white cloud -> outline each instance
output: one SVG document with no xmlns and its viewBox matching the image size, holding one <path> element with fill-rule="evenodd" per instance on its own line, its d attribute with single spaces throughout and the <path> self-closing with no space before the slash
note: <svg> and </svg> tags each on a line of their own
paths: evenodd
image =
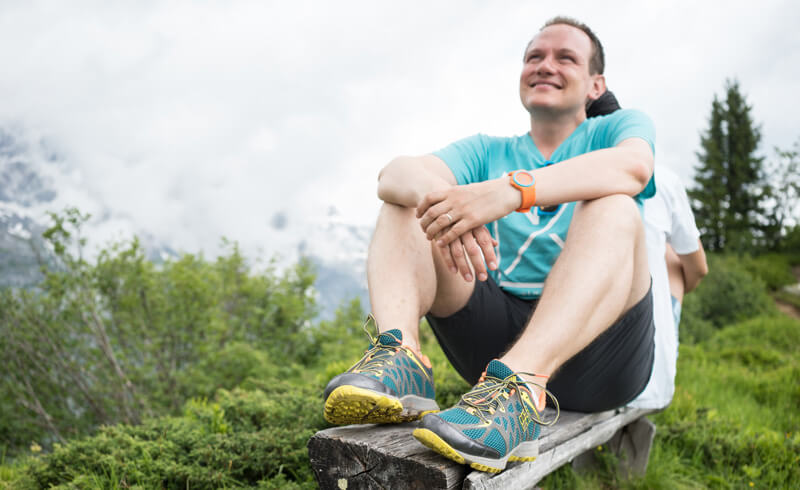
<svg viewBox="0 0 800 490">
<path fill-rule="evenodd" d="M 60 198 L 99 214 L 106 205 L 120 227 L 144 228 L 184 249 L 214 251 L 221 235 L 270 251 L 281 247 L 269 220 L 282 209 L 292 224 L 336 206 L 348 220 L 370 224 L 376 212 L 375 181 L 378 170 L 394 155 L 428 152 L 471 133 L 519 134 L 527 130 L 527 115 L 520 107 L 516 90 L 521 54 L 526 42 L 547 18 L 565 12 L 591 24 L 606 45 L 609 84 L 625 106 L 642 108 L 652 116 L 658 127 L 658 162 L 671 166 L 688 179 L 713 95 L 722 92 L 725 77 L 738 77 L 763 127 L 765 153 L 774 145 L 789 146 L 800 133 L 796 123 L 799 106 L 792 93 L 800 70 L 799 8 L 789 1 L 741 2 L 577 2 L 565 7 L 527 1 L 492 3 L 473 1 L 380 3 L 363 1 L 327 2 L 186 2 L 85 2 L 81 5 L 31 2 L 0 6 L 0 127 L 14 123 L 42 135 L 56 150 L 73 177 L 60 180 Z"/>
</svg>

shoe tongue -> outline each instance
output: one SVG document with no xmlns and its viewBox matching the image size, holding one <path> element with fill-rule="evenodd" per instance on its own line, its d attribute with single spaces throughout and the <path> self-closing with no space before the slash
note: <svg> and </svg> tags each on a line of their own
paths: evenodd
<svg viewBox="0 0 800 490">
<path fill-rule="evenodd" d="M 500 361 L 495 359 L 490 362 L 486 370 L 487 376 L 495 377 L 500 379 L 504 379 L 509 376 L 513 374 L 513 372 L 510 368 Z"/>
<path fill-rule="evenodd" d="M 398 346 L 402 345 L 402 332 L 398 329 L 394 329 L 381 333 L 378 337 L 378 344 L 386 346 Z"/>
</svg>

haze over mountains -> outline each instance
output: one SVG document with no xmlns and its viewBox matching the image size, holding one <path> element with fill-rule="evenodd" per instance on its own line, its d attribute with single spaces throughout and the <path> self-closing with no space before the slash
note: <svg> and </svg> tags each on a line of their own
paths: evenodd
<svg viewBox="0 0 800 490">
<path fill-rule="evenodd" d="M 151 260 L 158 261 L 176 257 L 180 251 L 210 255 L 219 252 L 218 243 L 209 244 L 202 250 L 182 250 L 179 245 L 154 235 L 145 224 L 137 222 L 125 213 L 112 208 L 82 183 L 87 176 L 82 176 L 44 140 L 32 138 L 20 130 L 0 128 L 0 287 L 31 287 L 40 280 L 39 263 L 48 260 L 49 252 L 40 234 L 51 224 L 47 212 L 58 212 L 70 206 L 93 215 L 85 227 L 89 253 L 110 242 L 138 236 Z M 364 307 L 368 307 L 365 274 L 366 251 L 371 233 L 371 227 L 347 223 L 331 204 L 324 212 L 308 218 L 293 216 L 284 211 L 251 210 L 254 222 L 264 223 L 263 243 L 240 243 L 248 260 L 262 259 L 267 262 L 274 257 L 279 268 L 295 263 L 302 255 L 315 263 L 317 275 L 316 285 L 321 318 L 330 318 L 341 303 L 359 296 Z M 147 199 L 147 189 L 141 189 L 142 199 Z M 238 237 L 228 236 L 230 240 L 236 241 Z"/>
</svg>

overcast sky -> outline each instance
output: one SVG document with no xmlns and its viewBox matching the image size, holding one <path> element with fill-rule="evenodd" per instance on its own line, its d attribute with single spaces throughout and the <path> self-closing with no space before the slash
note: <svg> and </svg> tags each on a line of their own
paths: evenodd
<svg viewBox="0 0 800 490">
<path fill-rule="evenodd" d="M 0 126 L 31 142 L 31 159 L 56 155 L 57 170 L 49 170 L 59 191 L 58 205 L 74 204 L 97 215 L 105 205 L 114 217 L 109 226 L 144 229 L 186 251 L 214 251 L 221 235 L 241 241 L 247 250 L 257 246 L 274 252 L 272 218 L 283 212 L 294 226 L 315 222 L 335 206 L 347 222 L 370 224 L 378 209 L 375 187 L 377 173 L 394 155 L 426 153 L 470 134 L 517 135 L 529 130 L 528 117 L 517 97 L 523 47 L 546 19 L 562 13 L 589 23 L 606 47 L 608 84 L 624 105 L 648 112 L 657 126 L 657 165 L 671 166 L 689 184 L 701 130 L 706 126 L 713 94 L 722 94 L 726 77 L 737 77 L 763 130 L 762 153 L 772 156 L 772 146 L 789 147 L 800 135 L 797 88 L 800 69 L 800 7 L 793 1 L 606 1 L 576 1 L 557 7 L 556 2 L 512 1 L 381 2 L 377 1 L 218 1 L 44 2 L 0 1 Z M 35 150 L 42 140 L 46 150 Z"/>
</svg>

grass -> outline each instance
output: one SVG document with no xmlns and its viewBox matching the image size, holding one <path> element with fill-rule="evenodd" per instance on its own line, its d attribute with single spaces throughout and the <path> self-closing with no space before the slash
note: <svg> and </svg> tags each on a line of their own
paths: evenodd
<svg viewBox="0 0 800 490">
<path fill-rule="evenodd" d="M 5 456 L 5 450 L 0 455 L 0 490 L 9 490 L 24 487 L 28 487 L 32 484 L 30 477 L 27 473 L 29 462 L 28 458 L 19 458 L 12 462 L 7 462 Z"/>
<path fill-rule="evenodd" d="M 605 450 L 595 451 L 601 463 L 598 471 L 586 476 L 577 476 L 569 466 L 565 466 L 539 484 L 543 488 L 625 488 L 640 489 L 663 488 L 796 488 L 800 478 L 800 385 L 800 321 L 782 315 L 757 317 L 721 330 L 705 342 L 695 345 L 681 345 L 675 398 L 666 410 L 651 417 L 658 428 L 646 476 L 627 481 L 622 480 L 616 471 L 615 458 Z"/>
</svg>

